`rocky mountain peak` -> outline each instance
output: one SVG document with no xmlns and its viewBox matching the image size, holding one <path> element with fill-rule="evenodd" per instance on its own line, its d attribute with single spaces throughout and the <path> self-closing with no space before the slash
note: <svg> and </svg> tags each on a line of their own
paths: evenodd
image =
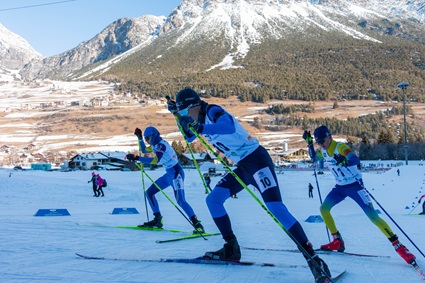
<svg viewBox="0 0 425 283">
<path fill-rule="evenodd" d="M 7 69 L 16 70 L 21 68 L 27 63 L 34 59 L 41 59 L 42 55 L 35 50 L 28 42 L 18 35 L 12 32 L 5 27 L 0 23 L 0 66 Z"/>
<path fill-rule="evenodd" d="M 29 63 L 21 70 L 21 75 L 27 79 L 44 78 L 63 78 L 75 71 L 96 63 L 123 53 L 146 41 L 149 37 L 157 33 L 159 28 L 163 24 L 165 17 L 160 17 L 147 15 L 136 18 L 122 18 L 115 21 L 90 40 L 81 43 L 76 47 L 66 52 Z"/>
</svg>

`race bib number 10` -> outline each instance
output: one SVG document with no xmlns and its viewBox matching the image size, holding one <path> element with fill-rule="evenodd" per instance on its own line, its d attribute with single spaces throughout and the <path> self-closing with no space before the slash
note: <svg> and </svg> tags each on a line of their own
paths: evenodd
<svg viewBox="0 0 425 283">
<path fill-rule="evenodd" d="M 266 167 L 259 170 L 254 174 L 254 178 L 256 182 L 258 187 L 262 193 L 269 188 L 277 186 L 276 182 L 271 172 L 269 167 Z"/>
</svg>

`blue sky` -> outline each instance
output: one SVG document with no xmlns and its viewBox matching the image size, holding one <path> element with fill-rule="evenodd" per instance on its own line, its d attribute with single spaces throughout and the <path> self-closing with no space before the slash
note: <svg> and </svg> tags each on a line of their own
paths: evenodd
<svg viewBox="0 0 425 283">
<path fill-rule="evenodd" d="M 144 15 L 168 16 L 183 0 L 74 0 L 2 0 L 0 3 L 0 23 L 13 32 L 19 35 L 29 42 L 33 48 L 45 56 L 55 55 L 66 51 L 73 48 L 83 41 L 89 40 L 111 23 L 116 20 L 123 17 L 132 18 L 138 17 Z M 16 9 L 14 8 L 33 6 L 25 8 Z"/>
</svg>

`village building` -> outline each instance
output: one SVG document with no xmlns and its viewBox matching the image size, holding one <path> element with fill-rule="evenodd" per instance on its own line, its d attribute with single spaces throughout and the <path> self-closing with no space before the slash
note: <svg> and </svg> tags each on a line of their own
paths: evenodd
<svg viewBox="0 0 425 283">
<path fill-rule="evenodd" d="M 114 170 L 121 170 L 124 168 L 128 168 L 128 162 L 124 160 L 125 155 L 126 157 L 126 152 L 114 151 L 116 152 L 103 152 L 93 153 L 77 154 L 76 156 L 72 157 L 69 163 L 69 168 L 73 169 L 86 170 L 95 170 L 99 169 Z"/>
</svg>

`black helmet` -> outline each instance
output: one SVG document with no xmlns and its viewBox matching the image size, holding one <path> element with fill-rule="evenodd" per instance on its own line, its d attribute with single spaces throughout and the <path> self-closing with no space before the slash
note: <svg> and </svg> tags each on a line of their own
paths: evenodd
<svg viewBox="0 0 425 283">
<path fill-rule="evenodd" d="M 186 88 L 177 93 L 176 98 L 176 105 L 178 110 L 187 109 L 185 108 L 198 106 L 201 104 L 201 100 L 198 94 L 191 88 Z"/>
<path fill-rule="evenodd" d="M 331 135 L 331 133 L 329 129 L 325 126 L 323 125 L 315 129 L 314 134 L 315 139 L 318 144 L 323 143 L 323 142 L 326 137 Z"/>
</svg>

